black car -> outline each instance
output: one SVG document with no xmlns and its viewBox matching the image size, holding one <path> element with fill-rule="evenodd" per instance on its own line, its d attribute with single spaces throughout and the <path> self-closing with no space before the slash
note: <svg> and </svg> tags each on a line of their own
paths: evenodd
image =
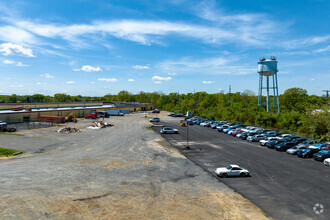
<svg viewBox="0 0 330 220">
<path fill-rule="evenodd" d="M 297 156 L 304 158 L 310 158 L 314 156 L 312 155 L 320 151 L 320 149 L 315 149 L 308 148 L 300 150 L 297 152 Z"/>
<path fill-rule="evenodd" d="M 296 145 L 297 145 L 307 140 L 304 138 L 295 138 L 297 139 L 293 139 L 291 142 L 295 144 Z"/>
<path fill-rule="evenodd" d="M 291 142 L 284 142 L 280 144 L 275 146 L 275 149 L 278 151 L 285 151 L 292 147 L 296 145 L 295 143 Z"/>
<path fill-rule="evenodd" d="M 287 142 L 288 142 L 288 139 L 281 139 L 277 140 L 271 141 L 266 144 L 267 148 L 273 149 L 276 147 L 274 146 L 282 143 Z"/>
<path fill-rule="evenodd" d="M 322 150 L 318 152 L 314 154 L 313 153 L 313 158 L 316 160 L 320 161 L 324 161 L 325 159 L 330 158 L 330 150 Z"/>
</svg>

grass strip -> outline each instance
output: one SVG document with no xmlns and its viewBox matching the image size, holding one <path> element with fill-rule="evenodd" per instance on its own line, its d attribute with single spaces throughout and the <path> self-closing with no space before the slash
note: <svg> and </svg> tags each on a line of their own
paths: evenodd
<svg viewBox="0 0 330 220">
<path fill-rule="evenodd" d="M 12 155 L 19 152 L 23 152 L 24 154 L 24 151 L 20 150 L 13 149 L 1 148 L 0 149 L 0 156 L 14 156 Z"/>
<path fill-rule="evenodd" d="M 21 136 L 25 136 L 23 134 L 19 134 L 7 132 L 0 132 L 0 135 L 8 135 Z"/>
</svg>

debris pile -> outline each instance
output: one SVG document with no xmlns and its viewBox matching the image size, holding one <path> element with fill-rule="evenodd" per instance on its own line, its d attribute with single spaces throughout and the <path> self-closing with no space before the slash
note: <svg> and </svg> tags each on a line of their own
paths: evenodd
<svg viewBox="0 0 330 220">
<path fill-rule="evenodd" d="M 76 128 L 66 127 L 62 127 L 64 128 L 60 128 L 57 132 L 58 133 L 63 133 L 67 134 L 72 133 L 76 133 L 81 132 L 80 129 Z"/>
<path fill-rule="evenodd" d="M 94 121 L 91 126 L 90 126 L 86 128 L 93 129 L 100 129 L 102 128 L 114 126 L 115 125 L 106 122 L 100 121 Z"/>
</svg>

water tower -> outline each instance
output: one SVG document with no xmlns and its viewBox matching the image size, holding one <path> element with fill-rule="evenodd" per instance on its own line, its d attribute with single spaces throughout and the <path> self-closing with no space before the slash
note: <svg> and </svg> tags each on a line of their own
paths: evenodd
<svg viewBox="0 0 330 220">
<path fill-rule="evenodd" d="M 258 101 L 258 105 L 266 105 L 267 107 L 267 112 L 269 112 L 269 108 L 272 104 L 274 107 L 275 114 L 280 112 L 279 105 L 278 90 L 277 71 L 278 73 L 277 65 L 278 61 L 277 61 L 275 56 L 271 56 L 270 60 L 263 57 L 261 57 L 259 62 L 258 62 L 259 84 Z M 263 91 L 266 90 L 266 103 L 262 103 L 262 99 Z M 271 90 L 272 92 L 274 103 L 270 103 L 270 98 L 269 98 Z"/>
</svg>

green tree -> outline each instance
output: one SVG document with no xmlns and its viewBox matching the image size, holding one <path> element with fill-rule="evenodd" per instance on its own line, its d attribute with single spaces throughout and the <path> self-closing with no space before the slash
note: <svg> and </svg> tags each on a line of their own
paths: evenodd
<svg viewBox="0 0 330 220">
<path fill-rule="evenodd" d="M 308 95 L 306 90 L 301 88 L 289 88 L 291 89 L 287 89 L 281 97 L 280 101 L 282 108 L 283 110 L 283 108 L 289 111 L 295 110 L 293 111 L 303 112 L 305 111 L 307 106 L 309 105 L 307 103 L 308 99 Z"/>
</svg>

